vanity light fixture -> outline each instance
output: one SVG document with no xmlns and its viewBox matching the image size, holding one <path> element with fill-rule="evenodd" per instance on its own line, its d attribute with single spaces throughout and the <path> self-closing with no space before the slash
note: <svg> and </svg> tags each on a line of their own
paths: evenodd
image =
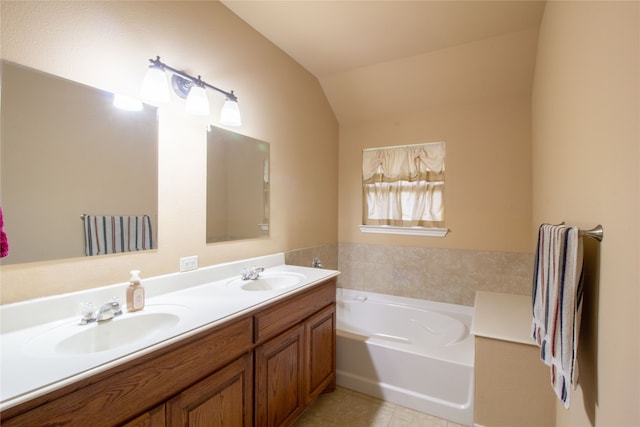
<svg viewBox="0 0 640 427">
<path fill-rule="evenodd" d="M 141 96 L 143 100 L 148 102 L 153 105 L 163 104 L 169 102 L 169 90 L 166 75 L 158 57 L 157 63 L 153 62 L 149 67 L 143 81 L 141 91 Z"/>
<path fill-rule="evenodd" d="M 199 76 L 198 79 L 193 83 L 189 89 L 185 107 L 186 111 L 191 114 L 208 116 L 210 114 L 209 103 L 205 88 Z"/>
<path fill-rule="evenodd" d="M 170 66 L 160 61 L 160 56 L 155 59 L 149 59 L 150 65 L 143 82 L 141 95 L 144 100 L 154 105 L 169 102 L 168 82 L 165 71 L 172 72 L 171 85 L 175 93 L 179 96 L 186 99 L 186 111 L 192 114 L 201 115 L 209 115 L 209 103 L 205 88 L 212 89 L 225 95 L 226 99 L 220 114 L 220 123 L 229 126 L 241 126 L 241 118 L 236 96 L 233 91 L 227 92 L 203 81 L 200 76 L 194 77 Z"/>
</svg>

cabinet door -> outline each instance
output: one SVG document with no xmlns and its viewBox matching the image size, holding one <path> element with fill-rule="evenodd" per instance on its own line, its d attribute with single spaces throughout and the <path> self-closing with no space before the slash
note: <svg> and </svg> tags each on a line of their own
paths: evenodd
<svg viewBox="0 0 640 427">
<path fill-rule="evenodd" d="M 256 379 L 255 397 L 256 401 L 255 418 L 255 426 L 263 426 L 272 427 L 291 424 L 304 410 L 303 383 L 303 337 L 304 331 L 303 326 L 299 325 L 287 331 L 256 348 Z"/>
<path fill-rule="evenodd" d="M 305 324 L 305 336 L 306 340 L 305 347 L 305 364 L 307 368 L 305 375 L 305 385 L 306 403 L 309 403 L 322 392 L 327 389 L 331 390 L 335 389 L 336 355 L 336 342 L 335 333 L 336 329 L 335 316 L 335 305 L 331 305 L 311 317 Z"/>
<path fill-rule="evenodd" d="M 166 419 L 165 409 L 165 405 L 163 404 L 139 416 L 123 425 L 122 427 L 166 427 L 165 417 Z"/>
<path fill-rule="evenodd" d="M 252 425 L 252 354 L 247 354 L 234 362 L 187 389 L 174 398 L 167 402 L 167 418 L 169 426 L 181 426 L 196 427 L 200 426 L 213 427 L 226 427 L 248 426 Z"/>
</svg>

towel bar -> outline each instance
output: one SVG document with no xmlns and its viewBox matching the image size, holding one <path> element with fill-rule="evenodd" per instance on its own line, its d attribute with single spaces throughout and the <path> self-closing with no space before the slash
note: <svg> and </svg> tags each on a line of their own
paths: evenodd
<svg viewBox="0 0 640 427">
<path fill-rule="evenodd" d="M 602 241 L 603 237 L 603 228 L 600 224 L 590 230 L 580 230 L 579 235 L 585 237 L 590 237 L 595 239 L 599 241 Z"/>
<path fill-rule="evenodd" d="M 579 232 L 579 236 L 582 237 L 590 237 L 595 239 L 599 241 L 602 241 L 603 237 L 603 229 L 602 225 L 599 224 L 592 229 L 590 230 L 580 230 Z M 564 226 L 565 222 L 564 221 L 559 224 L 555 225 L 558 226 Z"/>
</svg>

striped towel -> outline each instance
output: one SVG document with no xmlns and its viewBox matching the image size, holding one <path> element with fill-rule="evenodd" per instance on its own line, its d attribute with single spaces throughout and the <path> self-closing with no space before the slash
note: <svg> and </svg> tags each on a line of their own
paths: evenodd
<svg viewBox="0 0 640 427">
<path fill-rule="evenodd" d="M 85 243 L 85 252 L 87 256 L 153 249 L 150 217 L 148 215 L 138 216 L 104 216 L 84 215 Z"/>
<path fill-rule="evenodd" d="M 582 275 L 583 253 L 582 241 L 578 228 L 543 224 L 539 230 L 536 257 L 534 269 L 532 298 L 533 306 L 532 336 L 540 347 L 540 359 L 551 368 L 551 384 L 556 394 L 566 408 L 569 407 L 571 385 L 575 388 L 577 381 L 577 357 L 578 339 L 582 306 Z"/>
</svg>

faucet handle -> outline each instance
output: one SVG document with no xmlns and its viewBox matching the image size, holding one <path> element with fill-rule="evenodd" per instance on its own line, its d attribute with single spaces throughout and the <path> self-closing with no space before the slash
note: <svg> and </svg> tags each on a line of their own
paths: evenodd
<svg viewBox="0 0 640 427">
<path fill-rule="evenodd" d="M 265 268 L 261 267 L 254 266 L 251 271 L 251 279 L 254 280 L 258 279 L 260 274 L 260 273 L 264 271 L 264 269 Z"/>
<path fill-rule="evenodd" d="M 264 267 L 259 267 L 255 266 L 250 269 L 244 268 L 242 268 L 241 273 L 241 279 L 244 280 L 256 280 L 259 276 L 260 273 L 264 271 Z"/>
<path fill-rule="evenodd" d="M 95 304 L 88 302 L 82 302 L 80 306 L 80 311 L 82 317 L 80 323 L 85 324 L 91 322 L 95 320 L 97 316 L 97 312 Z"/>
</svg>

